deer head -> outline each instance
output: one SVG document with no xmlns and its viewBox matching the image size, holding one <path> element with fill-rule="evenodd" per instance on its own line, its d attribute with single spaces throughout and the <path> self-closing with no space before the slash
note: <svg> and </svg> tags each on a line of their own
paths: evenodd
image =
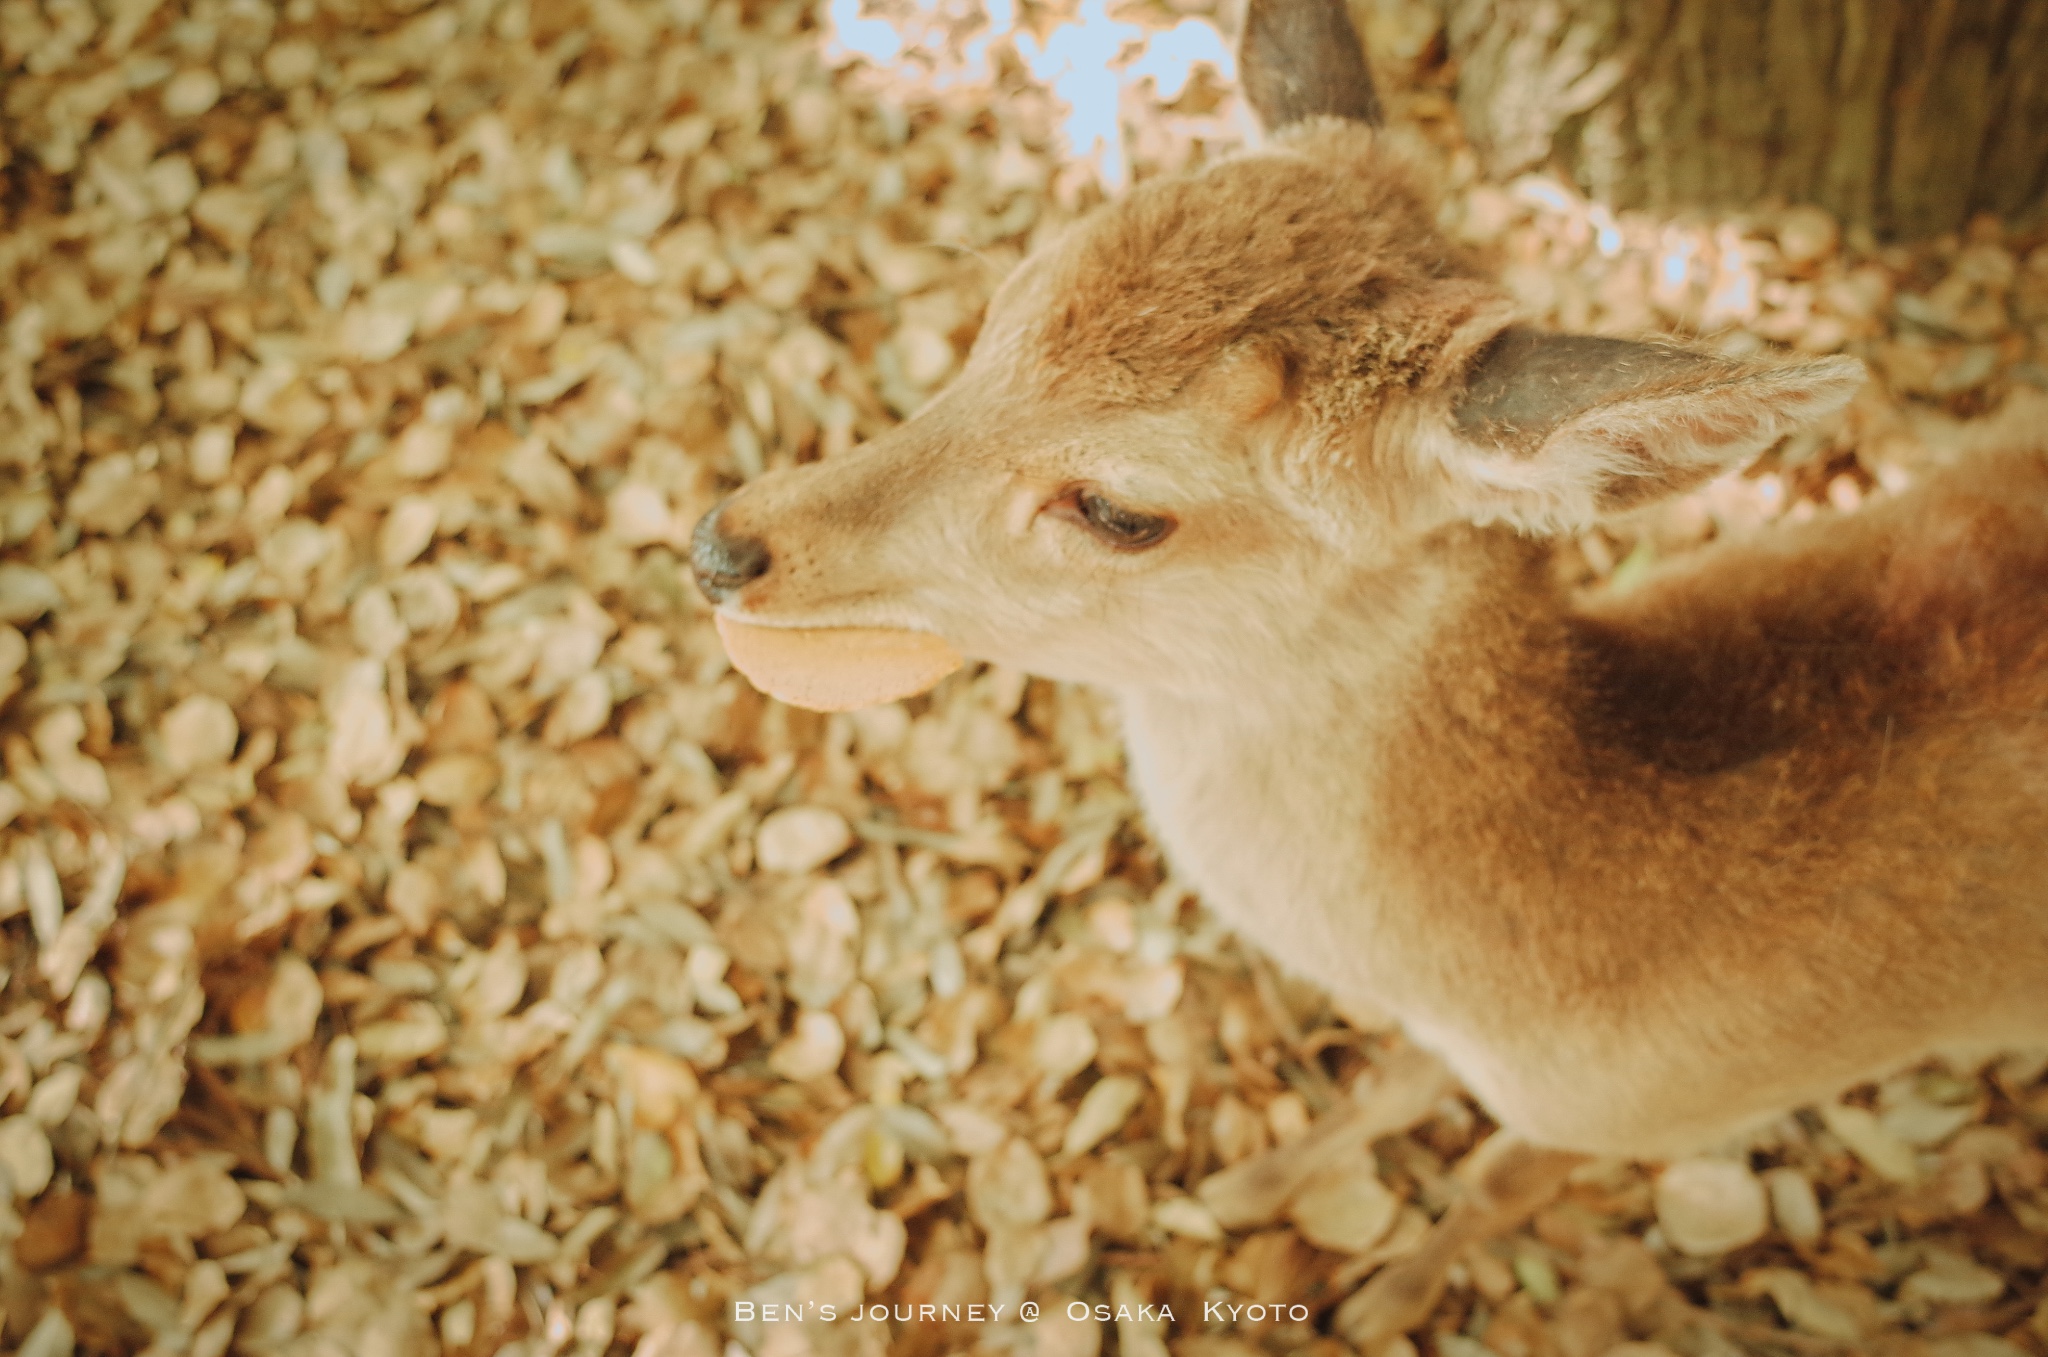
<svg viewBox="0 0 2048 1357">
<path fill-rule="evenodd" d="M 1395 607 L 1400 581 L 1453 524 L 1492 524 L 1550 534 L 1696 486 L 1846 401 L 1863 374 L 1855 360 L 1743 363 L 1659 343 L 1547 334 L 1518 326 L 1511 301 L 1442 235 L 1409 166 L 1377 130 L 1380 105 L 1342 0 L 1252 0 L 1242 40 L 1243 84 L 1268 134 L 1266 144 L 1195 173 L 1144 183 L 1029 257 L 1000 287 L 960 377 L 904 425 L 839 458 L 757 478 L 699 524 L 691 556 L 700 585 L 728 619 L 767 627 L 901 629 L 938 635 L 963 654 L 1054 677 L 1112 685 L 1227 683 L 1276 654 L 1301 654 L 1331 608 Z"/>
</svg>

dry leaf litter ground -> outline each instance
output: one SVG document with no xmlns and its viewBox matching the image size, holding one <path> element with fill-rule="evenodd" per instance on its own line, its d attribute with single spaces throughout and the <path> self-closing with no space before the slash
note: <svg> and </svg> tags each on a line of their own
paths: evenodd
<svg viewBox="0 0 2048 1357">
<path fill-rule="evenodd" d="M 1125 791 L 1111 716 L 1093 694 L 995 671 L 962 674 L 927 699 L 829 720 L 767 704 L 728 670 L 679 559 L 696 514 L 761 467 L 839 453 L 917 406 L 957 365 L 991 287 L 1032 241 L 1101 197 L 1092 171 L 1059 148 L 1060 107 L 997 46 L 999 93 L 827 64 L 809 7 L 728 0 L 290 0 L 0 2 L 5 224 L 0 240 L 0 688 L 0 1346 L 30 1354 L 754 1353 L 1345 1354 L 1346 1297 L 1444 1208 L 1485 1118 L 1418 1081 L 1397 1037 L 1280 975 L 1215 927 L 1159 860 Z M 2048 1353 L 2048 1088 L 2038 1056 L 1909 1074 L 1666 1175 L 1600 1164 L 1524 1231 L 1467 1255 L 1422 1347 L 1452 1357 Z M 1880 376 L 1842 421 L 1653 521 L 1586 537 L 1572 567 L 1621 586 L 1658 553 L 1897 489 L 1930 462 L 2043 421 L 2048 249 L 1982 221 L 1963 238 L 1887 250 L 1801 210 L 1693 224 L 1611 219 L 1548 179 L 1477 183 L 1421 15 L 1393 6 L 1371 15 L 1399 120 L 1444 170 L 1450 225 L 1494 258 L 1534 315 L 1574 329 L 1701 331 L 1721 345 L 1863 352 Z M 1199 75 L 1169 108 L 1134 91 L 1124 106 L 1139 174 L 1209 155 L 1235 138 L 1221 80 Z M 924 1319 L 845 1321 L 863 1303 L 943 1307 Z M 972 21 L 903 8 L 961 39 Z"/>
</svg>

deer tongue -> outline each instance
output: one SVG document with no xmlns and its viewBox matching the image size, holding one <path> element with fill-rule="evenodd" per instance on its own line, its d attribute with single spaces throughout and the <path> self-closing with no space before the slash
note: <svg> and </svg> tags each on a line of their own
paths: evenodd
<svg viewBox="0 0 2048 1357">
<path fill-rule="evenodd" d="M 925 692 L 963 663 L 961 655 L 937 635 L 906 630 L 869 628 L 772 628 L 736 621 L 718 613 L 714 619 L 732 664 L 762 692 L 793 706 L 824 712 L 851 710 L 893 701 Z"/>
</svg>

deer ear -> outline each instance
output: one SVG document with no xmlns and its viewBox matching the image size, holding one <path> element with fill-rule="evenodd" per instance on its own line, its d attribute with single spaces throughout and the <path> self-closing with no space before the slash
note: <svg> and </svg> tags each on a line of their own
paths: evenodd
<svg viewBox="0 0 2048 1357">
<path fill-rule="evenodd" d="M 1867 374 L 1861 361 L 1845 357 L 1777 364 L 1740 362 L 1664 344 L 1508 329 L 1478 353 L 1452 406 L 1452 453 L 1445 459 L 1460 515 L 1481 520 L 1506 520 L 1533 530 L 1564 530 L 1693 488 L 1746 462 L 1784 435 L 1843 408 Z"/>
<path fill-rule="evenodd" d="M 1363 47 L 1343 0 L 1249 0 L 1240 44 L 1239 67 L 1242 86 L 1263 128 L 1270 133 L 1315 116 L 1332 116 L 1379 126 L 1384 114 L 1366 63 Z"/>
</svg>

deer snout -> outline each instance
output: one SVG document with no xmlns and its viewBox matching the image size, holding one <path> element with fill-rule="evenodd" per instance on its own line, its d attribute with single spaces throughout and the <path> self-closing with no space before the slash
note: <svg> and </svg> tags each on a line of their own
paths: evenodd
<svg viewBox="0 0 2048 1357">
<path fill-rule="evenodd" d="M 758 538 L 731 534 L 721 526 L 721 517 L 725 506 L 721 504 L 710 511 L 700 520 L 692 534 L 690 557 L 693 574 L 700 589 L 713 604 L 722 603 L 749 583 L 766 574 L 772 564 L 768 545 Z"/>
</svg>

